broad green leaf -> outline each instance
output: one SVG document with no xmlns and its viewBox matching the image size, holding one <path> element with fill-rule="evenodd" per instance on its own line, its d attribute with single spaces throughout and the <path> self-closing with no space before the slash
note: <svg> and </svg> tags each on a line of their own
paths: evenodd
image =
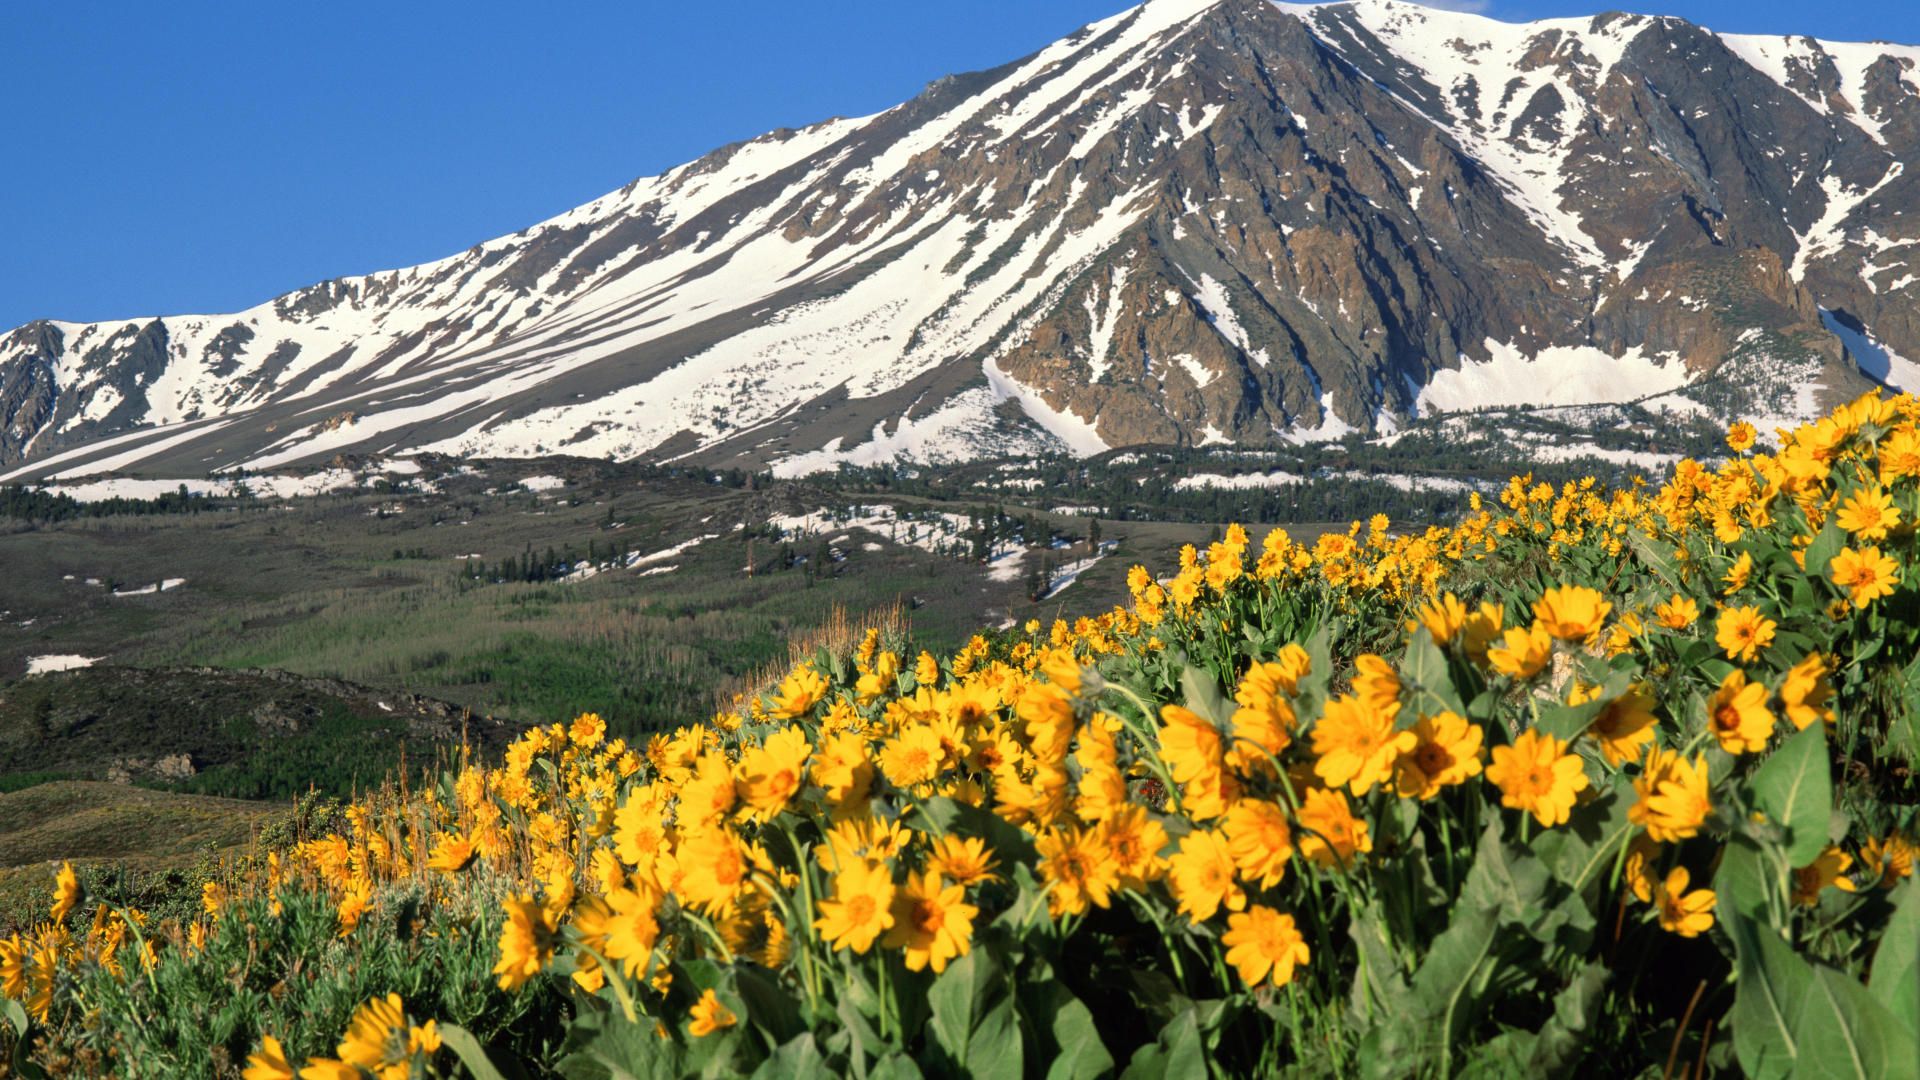
<svg viewBox="0 0 1920 1080">
<path fill-rule="evenodd" d="M 39 1065 L 30 1061 L 28 1057 L 30 1043 L 29 1036 L 31 1025 L 29 1017 L 19 1002 L 9 998 L 0 998 L 0 1005 L 4 1005 L 4 1014 L 15 1032 L 11 1066 L 13 1073 L 28 1080 L 44 1080 L 47 1074 Z"/>
<path fill-rule="evenodd" d="M 1635 827 L 1628 817 L 1629 810 L 1637 798 L 1627 777 L 1623 772 L 1615 777 L 1612 788 L 1579 810 L 1565 827 L 1542 831 L 1533 839 L 1532 852 L 1549 870 L 1556 880 L 1583 894 L 1597 883 L 1604 884 L 1622 846 Z"/>
<path fill-rule="evenodd" d="M 1308 654 L 1310 664 L 1308 672 L 1299 682 L 1296 694 L 1296 707 L 1301 717 L 1320 715 L 1327 697 L 1334 669 L 1333 639 L 1335 632 L 1332 622 L 1318 626 L 1303 646 Z"/>
<path fill-rule="evenodd" d="M 508 1080 L 509 1075 L 493 1062 L 478 1039 L 463 1027 L 453 1024 L 441 1024 L 438 1029 L 443 1045 L 454 1054 L 474 1080 Z M 511 1075 L 520 1076 L 519 1070 L 515 1069 Z"/>
<path fill-rule="evenodd" d="M 1813 723 L 1777 748 L 1754 775 L 1753 788 L 1759 805 L 1768 818 L 1788 829 L 1788 856 L 1793 866 L 1804 866 L 1814 861 L 1828 843 L 1828 825 L 1832 808 L 1832 789 L 1823 723 Z"/>
<path fill-rule="evenodd" d="M 1894 894 L 1895 908 L 1875 952 L 1868 985 L 1872 994 L 1906 1030 L 1908 1039 L 1920 1040 L 1920 879 L 1909 879 Z"/>
<path fill-rule="evenodd" d="M 877 1056 L 884 1051 L 886 1044 L 879 1036 L 873 1024 L 852 995 L 841 996 L 837 1003 L 836 1012 L 842 1028 L 849 1035 L 849 1050 L 857 1073 L 862 1069 L 867 1058 Z M 869 998 L 874 997 L 869 990 Z"/>
<path fill-rule="evenodd" d="M 969 1037 L 965 1065 L 967 1075 L 980 1080 L 1022 1080 L 1024 1061 L 1024 1041 L 1014 1000 L 1010 995 L 1002 998 L 982 1018 Z"/>
<path fill-rule="evenodd" d="M 1206 1077 L 1210 1074 L 1195 1012 L 1190 1006 L 1178 1014 L 1161 1030 L 1155 1042 L 1141 1047 L 1132 1058 L 1121 1080 L 1160 1080 L 1164 1078 Z"/>
<path fill-rule="evenodd" d="M 766 1035 L 768 1045 L 779 1046 L 788 1043 L 804 1030 L 798 1002 L 793 994 L 776 984 L 768 974 L 754 967 L 742 965 L 735 969 L 735 991 L 747 1008 L 742 1017 Z"/>
<path fill-rule="evenodd" d="M 1637 530 L 1628 530 L 1627 540 L 1638 559 L 1670 588 L 1678 589 L 1683 584 L 1677 561 L 1665 546 L 1643 535 Z"/>
<path fill-rule="evenodd" d="M 1902 756 L 1909 765 L 1920 766 L 1920 655 L 1903 672 L 1904 683 L 1894 714 L 1889 719 L 1888 741 L 1895 754 Z"/>
<path fill-rule="evenodd" d="M 1829 521 L 1805 551 L 1805 576 L 1811 578 L 1824 577 L 1831 561 L 1847 543 L 1847 533 L 1834 522 Z"/>
<path fill-rule="evenodd" d="M 1045 924 L 1050 917 L 1044 888 L 1027 863 L 1014 863 L 1009 875 L 1015 894 L 1013 902 L 994 921 L 993 928 L 1007 935 L 1007 940 L 1016 943 L 1020 942 L 1032 927 Z"/>
<path fill-rule="evenodd" d="M 1554 1013 L 1541 1028 L 1533 1045 L 1526 1075 L 1541 1076 L 1567 1075 L 1580 1061 L 1583 1051 L 1592 1039 L 1592 1027 L 1599 1010 L 1608 972 L 1604 964 L 1592 962 L 1583 967 L 1555 998 Z"/>
<path fill-rule="evenodd" d="M 1357 963 L 1351 982 L 1349 1010 L 1358 1027 L 1364 1029 L 1374 1023 L 1396 1023 L 1403 1017 L 1408 1004 L 1406 980 L 1394 958 L 1381 901 L 1376 896 L 1358 917 L 1349 920 L 1348 933 L 1354 943 Z"/>
<path fill-rule="evenodd" d="M 1456 905 L 1448 927 L 1437 936 L 1411 982 L 1412 1001 L 1417 1011 L 1426 1019 L 1438 1042 L 1435 1052 L 1448 1053 L 1456 1034 L 1464 1028 L 1470 1013 L 1476 975 L 1492 950 L 1501 924 L 1497 911 L 1464 903 Z"/>
<path fill-rule="evenodd" d="M 988 976 L 983 970 L 979 951 L 971 951 L 950 964 L 934 982 L 927 995 L 934 1039 L 960 1068 L 965 1066 L 969 1038 L 974 1028 Z"/>
<path fill-rule="evenodd" d="M 917 809 L 938 832 L 986 839 L 993 850 L 1002 853 L 1003 860 L 1027 852 L 1034 842 L 1032 836 L 984 807 L 967 805 L 947 796 L 936 796 L 920 804 Z"/>
<path fill-rule="evenodd" d="M 1422 625 L 1412 634 L 1399 667 L 1400 677 L 1407 687 L 1411 709 L 1403 710 L 1399 727 L 1407 727 L 1417 722 L 1419 716 L 1451 711 L 1464 717 L 1466 709 L 1453 683 L 1446 656 L 1435 643 L 1429 630 Z"/>
<path fill-rule="evenodd" d="M 934 982 L 927 996 L 935 1040 L 962 1073 L 974 1076 L 1009 1076 L 1017 1080 L 1022 1071 L 1022 1039 L 1013 999 L 1004 992 L 998 962 L 989 950 L 976 948 L 954 962 Z"/>
<path fill-rule="evenodd" d="M 1495 817 L 1490 819 L 1482 835 L 1475 860 L 1468 873 L 1461 894 L 1461 905 L 1497 913 L 1502 921 L 1531 925 L 1537 920 L 1550 878 L 1547 869 L 1540 861 L 1524 851 L 1508 851 L 1502 837 L 1500 819 Z"/>
<path fill-rule="evenodd" d="M 1100 1037 L 1091 1011 L 1084 1003 L 1061 987 L 1049 1027 L 1060 1052 L 1047 1071 L 1047 1080 L 1090 1080 L 1110 1074 L 1116 1064 Z"/>
<path fill-rule="evenodd" d="M 816 1043 L 811 1033 L 802 1033 L 777 1048 L 752 1074 L 753 1080 L 788 1080 L 795 1077 L 819 1076 L 830 1075 L 832 1071 Z"/>
<path fill-rule="evenodd" d="M 1920 1045 L 1857 980 L 1837 970 L 1817 967 L 1799 1022 L 1798 1075 L 1847 1077 L 1862 1080 L 1911 1080 L 1920 1073 Z"/>
<path fill-rule="evenodd" d="M 1718 909 L 1723 915 L 1730 911 L 1752 918 L 1764 919 L 1769 908 L 1769 897 L 1777 893 L 1775 874 L 1769 867 L 1764 853 L 1753 839 L 1736 833 L 1729 839 L 1713 882 Z"/>
<path fill-rule="evenodd" d="M 912 1058 L 903 1053 L 894 1052 L 876 1062 L 867 1072 L 867 1080 L 920 1080 L 924 1075 Z"/>
<path fill-rule="evenodd" d="M 615 1014 L 600 1013 L 578 1016 L 568 1030 L 568 1052 L 557 1065 L 556 1071 L 568 1080 L 668 1080 L 682 1076 L 686 1070 L 685 1050 L 678 1041 L 658 1039 L 651 1024 L 634 1024 Z"/>
<path fill-rule="evenodd" d="M 1184 706 L 1198 715 L 1225 729 L 1230 723 L 1233 711 L 1228 699 L 1223 695 L 1215 678 L 1205 670 L 1198 667 L 1189 666 L 1182 671 L 1181 682 Z"/>
<path fill-rule="evenodd" d="M 1742 1069 L 1755 1080 L 1792 1075 L 1800 1056 L 1800 1020 L 1816 977 L 1814 970 L 1767 926 L 1732 910 L 1722 910 L 1721 921 L 1736 944 L 1738 974 L 1735 999 L 1730 1014 L 1736 1050 Z"/>
</svg>

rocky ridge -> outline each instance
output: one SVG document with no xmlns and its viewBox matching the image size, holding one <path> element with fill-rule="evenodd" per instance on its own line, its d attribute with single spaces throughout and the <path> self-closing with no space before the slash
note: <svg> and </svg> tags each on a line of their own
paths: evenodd
<svg viewBox="0 0 1920 1080">
<path fill-rule="evenodd" d="M 323 283 L 238 314 L 91 324 L 36 322 L 0 337 L 0 481 L 123 470 L 169 475 L 323 461 L 343 452 L 682 457 L 796 470 L 904 456 L 930 460 L 1051 447 L 1086 454 L 1132 444 L 1243 444 L 1390 432 L 1442 412 L 1492 405 L 1635 401 L 1684 416 L 1754 407 L 1789 420 L 1871 384 L 1913 385 L 1920 355 L 1920 175 L 1920 48 L 1716 34 L 1678 19 L 1614 14 L 1515 25 L 1385 0 L 1294 6 L 1257 0 L 1150 0 L 1001 69 L 941 79 L 897 109 L 740 143 L 524 231 L 425 266 Z"/>
</svg>

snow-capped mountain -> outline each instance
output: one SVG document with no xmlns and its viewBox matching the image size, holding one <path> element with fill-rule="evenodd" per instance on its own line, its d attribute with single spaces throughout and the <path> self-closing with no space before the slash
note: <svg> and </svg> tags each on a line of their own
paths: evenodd
<svg viewBox="0 0 1920 1080">
<path fill-rule="evenodd" d="M 26 325 L 0 339 L 0 480 L 125 470 L 173 475 L 324 460 L 343 452 L 667 456 L 801 468 L 905 455 L 936 459 L 1051 445 L 1086 454 L 1131 443 L 1260 443 L 1390 429 L 1420 415 L 1481 405 L 1643 400 L 1689 412 L 1737 406 L 1792 415 L 1874 380 L 1904 384 L 1920 369 L 1920 235 L 1920 106 L 1920 48 L 1716 34 L 1678 19 L 1622 15 L 1513 24 L 1382 0 L 1300 6 L 1254 0 L 1150 0 L 1000 69 L 940 80 L 888 112 L 773 133 L 629 186 L 550 221 L 424 266 L 326 282 L 236 314 Z"/>
</svg>

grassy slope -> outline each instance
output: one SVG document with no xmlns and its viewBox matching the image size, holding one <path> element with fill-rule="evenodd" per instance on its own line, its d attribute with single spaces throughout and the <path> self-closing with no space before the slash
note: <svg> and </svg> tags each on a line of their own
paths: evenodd
<svg viewBox="0 0 1920 1080">
<path fill-rule="evenodd" d="M 756 576 L 743 574 L 749 548 L 732 526 L 846 502 L 828 486 L 783 484 L 774 492 L 742 491 L 691 480 L 636 480 L 619 467 L 573 464 L 574 485 L 558 492 L 486 494 L 514 477 L 481 475 L 444 480 L 445 495 L 325 496 L 278 508 L 202 515 L 82 521 L 0 535 L 0 677 L 22 673 L 30 655 L 77 653 L 124 665 L 279 669 L 442 699 L 487 715 L 537 723 L 596 709 L 630 732 L 683 721 L 710 710 L 718 696 L 787 658 L 790 643 L 844 610 L 855 618 L 896 607 L 908 611 L 916 634 L 929 648 L 952 649 L 982 625 L 1096 611 L 1122 599 L 1126 566 L 1138 561 L 1165 566 L 1180 543 L 1205 541 L 1210 526 L 1107 521 L 1104 536 L 1122 546 L 1069 587 L 1038 605 L 1026 600 L 1023 580 L 996 581 L 979 567 L 864 533 L 843 547 L 847 556 L 819 581 L 800 568 L 779 569 L 780 545 L 761 540 L 753 548 Z M 719 535 L 666 562 L 674 572 L 647 576 L 620 571 L 575 584 L 475 584 L 459 581 L 460 556 L 478 553 L 491 564 L 527 552 L 622 548 L 654 553 L 710 532 Z M 163 593 L 120 598 L 84 583 L 90 577 L 130 584 L 183 576 L 186 585 Z M 1039 517 L 1078 535 L 1085 522 L 1042 513 Z"/>
<path fill-rule="evenodd" d="M 188 868 L 246 848 L 260 825 L 283 808 L 270 804 L 161 792 L 108 783 L 66 781 L 43 784 L 0 796 L 0 933 L 7 932 L 9 922 L 20 922 L 44 905 L 59 860 L 71 860 L 79 867 L 104 864 L 140 877 Z"/>
</svg>

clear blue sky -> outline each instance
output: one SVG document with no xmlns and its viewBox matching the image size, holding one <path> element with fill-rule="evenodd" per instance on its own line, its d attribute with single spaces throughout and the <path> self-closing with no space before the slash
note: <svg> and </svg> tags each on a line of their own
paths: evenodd
<svg viewBox="0 0 1920 1080">
<path fill-rule="evenodd" d="M 331 0 L 327 4 L 216 0 L 7 0 L 0 4 L 0 149 L 0 330 L 41 316 L 85 320 L 240 309 L 317 280 L 426 261 L 515 230 L 720 145 L 774 128 L 886 109 L 941 74 L 999 65 L 1127 5 L 1130 0 L 848 0 L 795 4 L 760 0 L 503 3 L 498 0 Z M 1859 0 L 1814 6 L 1786 0 L 1648 0 L 1630 8 L 1681 16 L 1721 30 L 1920 42 L 1920 2 Z M 1619 0 L 1451 0 L 1507 20 L 1593 13 Z"/>
</svg>

